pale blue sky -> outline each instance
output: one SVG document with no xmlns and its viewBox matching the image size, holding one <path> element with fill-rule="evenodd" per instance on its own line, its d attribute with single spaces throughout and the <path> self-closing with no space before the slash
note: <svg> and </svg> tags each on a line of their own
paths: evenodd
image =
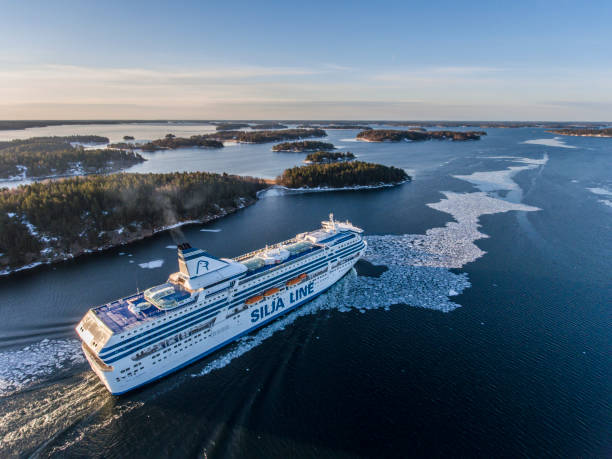
<svg viewBox="0 0 612 459">
<path fill-rule="evenodd" d="M 493 119 L 612 120 L 612 1 L 572 2 L 563 1 L 465 2 L 230 2 L 0 1 L 0 118 L 188 118 Z"/>
</svg>

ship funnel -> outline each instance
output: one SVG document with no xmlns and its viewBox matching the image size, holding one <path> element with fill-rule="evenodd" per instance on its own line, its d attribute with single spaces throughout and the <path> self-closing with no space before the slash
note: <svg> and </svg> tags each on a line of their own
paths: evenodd
<svg viewBox="0 0 612 459">
<path fill-rule="evenodd" d="M 197 277 L 220 269 L 228 265 L 228 263 L 217 258 L 203 251 L 203 250 L 191 247 L 189 243 L 186 242 L 178 245 L 178 259 L 179 269 L 181 273 L 190 278 Z"/>
</svg>

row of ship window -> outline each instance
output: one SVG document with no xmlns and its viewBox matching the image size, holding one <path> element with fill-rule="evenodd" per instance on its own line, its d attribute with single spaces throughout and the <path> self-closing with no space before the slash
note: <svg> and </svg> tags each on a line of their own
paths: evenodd
<svg viewBox="0 0 612 459">
<path fill-rule="evenodd" d="M 252 285 L 245 285 L 245 289 L 252 286 L 253 285 L 258 284 L 262 281 L 272 277 L 276 277 L 281 273 L 285 272 L 290 269 L 293 269 L 302 265 L 307 262 L 309 263 L 324 257 L 322 256 L 311 259 L 303 260 L 298 263 L 294 265 L 289 265 L 280 270 L 276 271 L 265 276 L 257 282 L 252 284 Z"/>
</svg>

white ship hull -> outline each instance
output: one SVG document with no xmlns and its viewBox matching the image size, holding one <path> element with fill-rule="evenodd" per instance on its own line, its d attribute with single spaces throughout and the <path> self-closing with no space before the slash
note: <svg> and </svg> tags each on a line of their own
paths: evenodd
<svg viewBox="0 0 612 459">
<path fill-rule="evenodd" d="M 312 300 L 333 285 L 351 269 L 364 252 L 364 247 L 357 256 L 343 265 L 337 266 L 318 278 L 297 285 L 229 317 L 226 309 L 221 310 L 215 321 L 215 326 L 207 333 L 175 347 L 167 348 L 170 352 L 162 353 L 160 357 L 146 357 L 140 360 L 142 369 L 135 373 L 119 374 L 119 368 L 130 367 L 134 364 L 133 355 L 124 358 L 125 362 L 119 361 L 113 363 L 114 371 L 104 371 L 88 351 L 84 352 L 93 369 L 111 393 L 115 395 L 121 394 L 154 381 L 197 361 L 232 342 Z M 308 295 L 296 298 L 296 293 L 307 288 Z"/>
<path fill-rule="evenodd" d="M 171 274 L 166 283 L 89 310 L 76 329 L 83 343 L 83 350 L 92 368 L 112 394 L 121 394 L 160 378 L 196 361 L 311 300 L 326 290 L 346 274 L 363 255 L 366 249 L 366 243 L 361 235 L 363 231 L 347 222 L 338 224 L 330 215 L 330 220 L 322 223 L 322 229 L 299 234 L 294 238 L 234 259 L 219 259 L 186 243 L 178 246 L 179 272 Z"/>
</svg>

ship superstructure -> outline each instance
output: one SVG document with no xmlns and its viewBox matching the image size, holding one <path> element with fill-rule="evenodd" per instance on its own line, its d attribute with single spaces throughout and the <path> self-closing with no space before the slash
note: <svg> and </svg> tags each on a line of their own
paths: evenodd
<svg viewBox="0 0 612 459">
<path fill-rule="evenodd" d="M 347 222 L 336 222 L 331 214 L 330 219 L 323 222 L 320 229 L 299 234 L 294 238 L 233 259 L 219 258 L 185 243 L 178 247 L 179 271 L 170 275 L 166 283 L 89 310 L 76 329 L 83 343 L 83 350 L 91 366 L 111 393 L 121 394 L 167 375 L 203 357 L 309 301 L 326 290 L 348 272 L 367 249 L 360 229 Z"/>
</svg>

